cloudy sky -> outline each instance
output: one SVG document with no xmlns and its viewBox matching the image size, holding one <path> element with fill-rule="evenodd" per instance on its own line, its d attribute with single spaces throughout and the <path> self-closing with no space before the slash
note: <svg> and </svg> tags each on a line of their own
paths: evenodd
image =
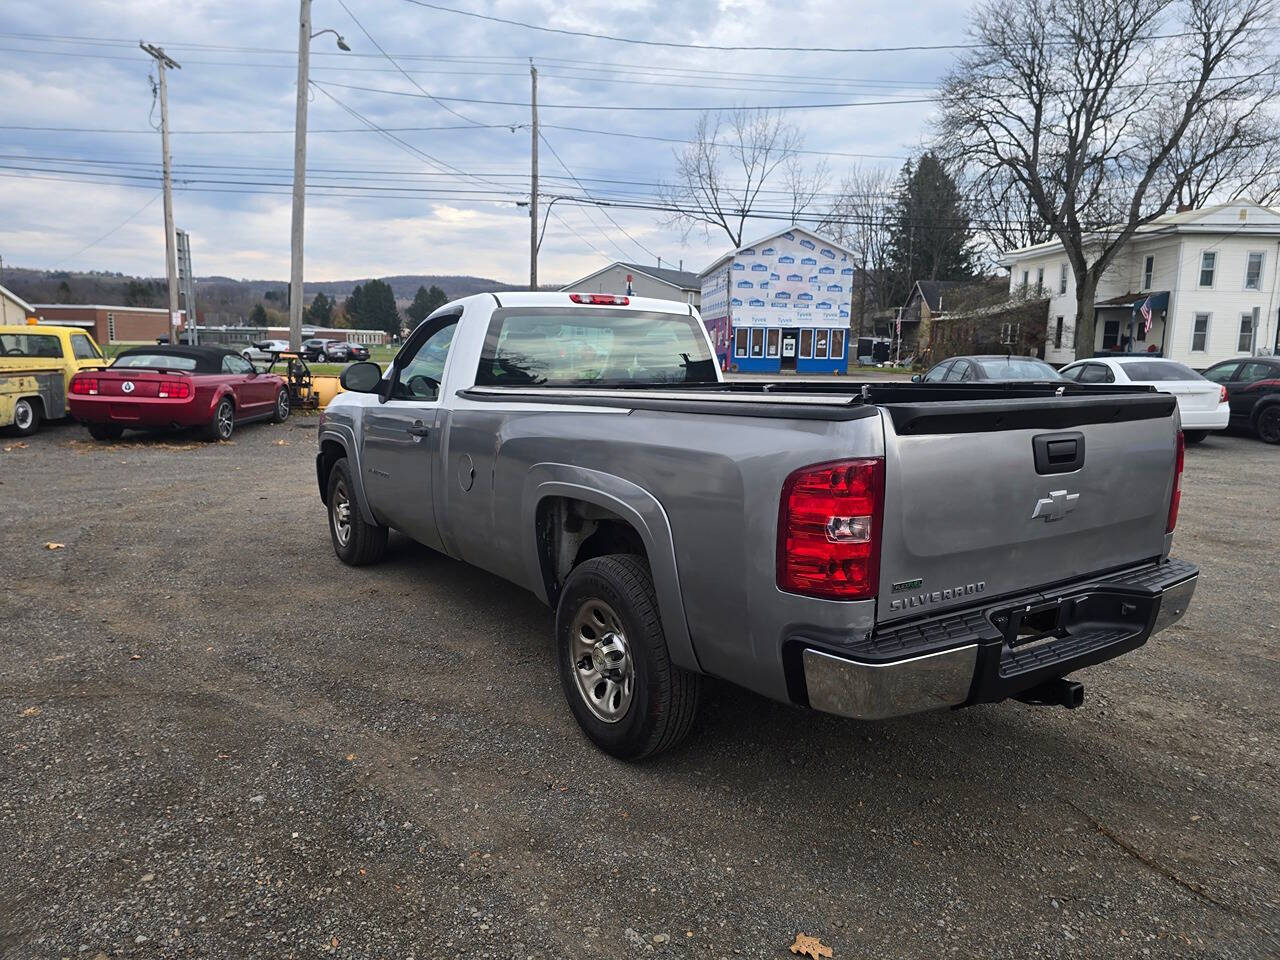
<svg viewBox="0 0 1280 960">
<path fill-rule="evenodd" d="M 948 50 L 855 53 L 695 50 L 625 43 L 535 30 L 426 7 L 409 0 L 314 0 L 314 29 L 334 27 L 353 49 L 341 54 L 330 35 L 314 40 L 308 165 L 307 280 L 326 280 L 405 273 L 466 273 L 519 284 L 528 276 L 528 214 L 514 204 L 529 188 L 529 57 L 538 66 L 540 114 L 549 148 L 541 151 L 542 190 L 648 202 L 674 173 L 673 141 L 690 137 L 697 115 L 696 108 L 890 101 L 918 102 L 787 111 L 803 133 L 811 162 L 825 154 L 835 182 L 852 164 L 899 166 L 928 133 L 930 89 L 952 58 Z M 164 274 L 157 107 L 153 114 L 150 59 L 137 48 L 138 38 L 163 46 L 183 67 L 168 74 L 177 225 L 191 233 L 195 273 L 287 280 L 298 4 L 284 0 L 227 3 L 198 0 L 5 0 L 0 18 L 0 191 L 0 255 L 8 266 Z M 440 0 L 444 6 L 564 30 L 701 45 L 871 48 L 962 43 L 967 2 L 740 2 L 733 0 L 566 2 L 560 0 Z M 539 260 L 542 281 L 568 281 L 616 259 L 700 268 L 728 247 L 726 239 L 664 225 L 662 214 L 641 210 L 602 211 L 561 202 L 554 207 Z M 746 233 L 767 233 L 774 224 L 761 221 Z"/>
</svg>

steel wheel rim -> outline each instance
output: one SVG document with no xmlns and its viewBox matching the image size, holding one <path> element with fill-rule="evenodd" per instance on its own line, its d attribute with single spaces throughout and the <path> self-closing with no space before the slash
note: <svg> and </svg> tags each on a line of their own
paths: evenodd
<svg viewBox="0 0 1280 960">
<path fill-rule="evenodd" d="M 579 606 L 570 629 L 571 661 L 576 687 L 584 703 L 595 717 L 605 723 L 617 723 L 627 715 L 635 693 L 635 667 L 621 619 L 610 605 L 598 598 L 589 598 Z"/>
<path fill-rule="evenodd" d="M 350 499 L 344 482 L 340 480 L 335 485 L 331 512 L 334 534 L 340 546 L 346 547 L 350 541 L 352 532 Z"/>
<path fill-rule="evenodd" d="M 17 429 L 22 430 L 26 430 L 30 428 L 34 418 L 34 412 L 32 407 L 28 401 L 20 400 L 16 405 L 14 411 L 14 424 Z"/>
<path fill-rule="evenodd" d="M 286 419 L 289 414 L 290 404 L 288 395 L 285 391 L 281 391 L 277 400 L 277 408 L 278 414 L 281 419 Z"/>
<path fill-rule="evenodd" d="M 1268 442 L 1274 443 L 1280 440 L 1280 408 L 1270 408 L 1263 411 L 1258 421 L 1258 432 L 1260 437 Z"/>
<path fill-rule="evenodd" d="M 226 439 L 231 435 L 233 427 L 232 412 L 231 406 L 225 401 L 219 405 L 216 415 L 217 425 L 217 432 L 221 438 Z"/>
</svg>

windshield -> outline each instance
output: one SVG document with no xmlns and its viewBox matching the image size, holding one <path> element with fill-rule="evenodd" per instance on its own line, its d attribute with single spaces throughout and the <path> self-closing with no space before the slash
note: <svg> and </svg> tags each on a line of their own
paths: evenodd
<svg viewBox="0 0 1280 960">
<path fill-rule="evenodd" d="M 62 350 L 57 335 L 21 333 L 23 334 L 0 334 L 0 356 L 40 358 L 62 358 Z"/>
<path fill-rule="evenodd" d="M 477 385 L 605 386 L 716 382 L 715 364 L 698 321 L 690 315 L 612 310 L 568 311 L 558 310 L 516 309 L 496 311 L 484 347 L 476 379 Z"/>
<path fill-rule="evenodd" d="M 987 358 L 974 361 L 981 367 L 986 379 L 993 380 L 1056 380 L 1061 379 L 1056 371 L 1048 364 L 1035 358 L 1019 357 Z"/>
<path fill-rule="evenodd" d="M 187 357 L 163 354 L 132 354 L 118 357 L 112 366 L 118 368 L 145 368 L 195 371 L 197 363 L 196 359 Z"/>
<path fill-rule="evenodd" d="M 1172 361 L 1134 361 L 1122 363 L 1122 368 L 1130 380 L 1137 382 L 1181 381 L 1190 380 L 1203 380 L 1202 376 L 1183 364 Z"/>
</svg>

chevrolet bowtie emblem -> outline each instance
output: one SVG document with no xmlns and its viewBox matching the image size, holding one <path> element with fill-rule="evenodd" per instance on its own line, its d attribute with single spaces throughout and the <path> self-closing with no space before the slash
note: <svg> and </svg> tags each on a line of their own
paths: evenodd
<svg viewBox="0 0 1280 960">
<path fill-rule="evenodd" d="M 1074 510 L 1080 497 L 1079 493 L 1069 493 L 1065 490 L 1049 491 L 1048 496 L 1038 500 L 1032 515 L 1031 519 L 1044 519 L 1047 523 L 1063 519 L 1067 514 Z"/>
</svg>

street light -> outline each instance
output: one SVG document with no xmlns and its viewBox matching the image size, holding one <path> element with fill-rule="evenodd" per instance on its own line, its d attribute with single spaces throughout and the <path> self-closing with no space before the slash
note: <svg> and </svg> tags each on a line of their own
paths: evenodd
<svg viewBox="0 0 1280 960">
<path fill-rule="evenodd" d="M 548 225 L 550 212 L 555 202 L 562 200 L 571 199 L 564 196 L 558 196 L 551 199 L 546 206 L 543 218 L 543 223 L 539 233 L 535 249 L 535 257 L 540 248 Z M 515 201 L 515 205 L 520 208 L 529 208 L 530 201 Z"/>
<path fill-rule="evenodd" d="M 311 0 L 300 0 L 300 22 L 298 64 L 298 82 L 295 127 L 295 145 L 291 235 L 291 263 L 289 316 L 290 330 L 290 348 L 297 352 L 301 347 L 303 296 L 303 245 L 305 206 L 306 141 L 307 108 L 309 87 L 309 57 L 311 40 L 326 33 L 334 34 L 339 51 L 349 52 L 350 48 L 343 37 L 330 27 L 311 33 Z"/>
</svg>

